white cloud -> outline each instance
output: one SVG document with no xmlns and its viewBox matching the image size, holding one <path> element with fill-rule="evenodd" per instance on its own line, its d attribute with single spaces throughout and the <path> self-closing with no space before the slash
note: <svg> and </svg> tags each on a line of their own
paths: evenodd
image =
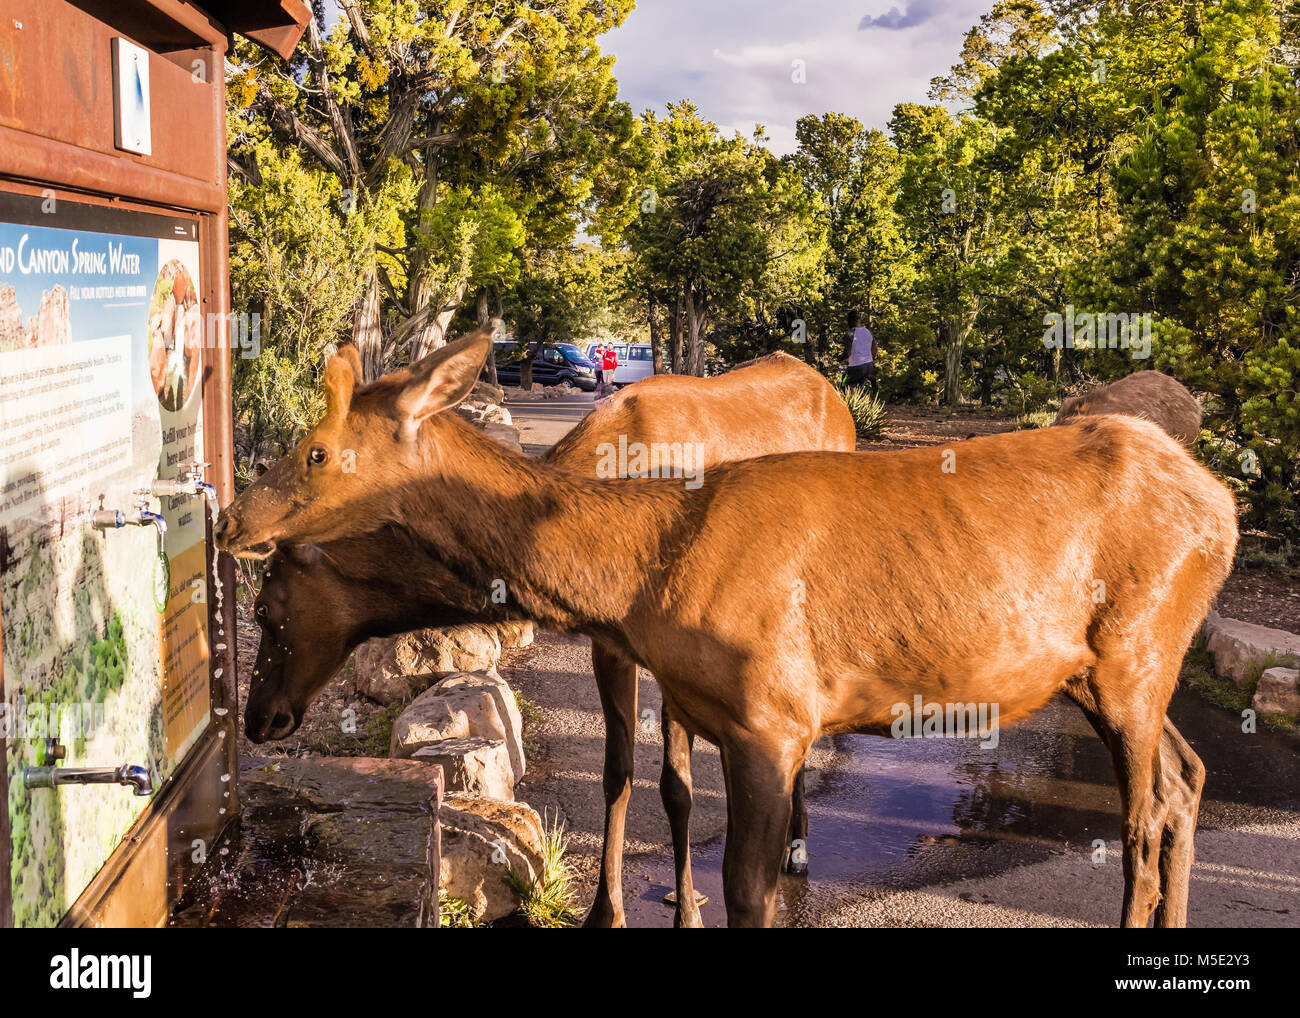
<svg viewBox="0 0 1300 1018">
<path fill-rule="evenodd" d="M 707 119 L 749 135 L 755 122 L 764 124 L 778 153 L 794 149 L 794 123 L 803 114 L 836 111 L 859 117 L 867 126 L 883 129 L 898 102 L 926 102 L 930 78 L 946 72 L 957 59 L 964 34 L 993 0 L 946 0 L 941 6 L 931 0 L 889 5 L 881 0 L 863 0 L 875 11 L 849 8 L 840 0 L 767 0 L 761 3 L 742 3 L 735 0 L 643 0 L 621 28 L 602 39 L 603 48 L 617 56 L 616 71 L 623 95 L 637 112 L 680 99 L 691 99 Z M 794 60 L 804 61 L 804 84 L 791 80 Z M 866 29 L 858 28 L 865 17 L 872 19 Z"/>
</svg>

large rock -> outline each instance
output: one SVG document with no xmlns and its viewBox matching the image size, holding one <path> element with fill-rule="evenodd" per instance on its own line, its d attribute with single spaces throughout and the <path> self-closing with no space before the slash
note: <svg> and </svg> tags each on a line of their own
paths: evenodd
<svg viewBox="0 0 1300 1018">
<path fill-rule="evenodd" d="M 411 759 L 440 765 L 443 769 L 446 789 L 498 800 L 514 801 L 515 774 L 508 746 L 504 740 L 477 738 L 443 739 L 416 750 Z"/>
<path fill-rule="evenodd" d="M 446 740 L 483 739 L 502 742 L 509 760 L 511 797 L 514 785 L 524 776 L 525 766 L 522 739 L 522 720 L 513 692 L 499 675 L 478 673 L 456 673 L 439 681 L 407 706 L 394 723 L 390 743 L 390 756 L 397 758 L 413 757 L 420 749 L 441 744 Z"/>
<path fill-rule="evenodd" d="M 472 690 L 485 691 L 492 696 L 505 729 L 505 740 L 516 784 L 525 774 L 525 762 L 522 737 L 522 718 L 514 692 L 498 673 L 460 673 L 439 681 L 430 693 L 438 695 L 453 695 L 459 691 Z"/>
<path fill-rule="evenodd" d="M 1291 655 L 1300 658 L 1300 636 L 1292 633 L 1224 617 L 1212 611 L 1206 621 L 1207 650 L 1213 658 L 1216 672 L 1222 677 L 1230 679 L 1241 688 L 1247 687 L 1252 672 L 1264 663 Z"/>
<path fill-rule="evenodd" d="M 451 792 L 444 799 L 439 815 L 441 834 L 441 889 L 446 896 L 465 900 L 476 918 L 485 921 L 501 918 L 515 911 L 519 905 L 519 896 L 508 877 L 512 870 L 523 884 L 529 885 L 539 876 L 543 863 L 543 826 L 538 813 L 525 804 L 489 799 Z"/>
<path fill-rule="evenodd" d="M 495 628 L 502 651 L 529 647 L 533 642 L 535 633 L 534 624 L 530 621 L 510 621 L 496 624 Z"/>
<path fill-rule="evenodd" d="M 1252 707 L 1258 712 L 1264 714 L 1282 714 L 1293 715 L 1300 714 L 1300 668 L 1272 667 L 1262 673 L 1252 700 Z"/>
<path fill-rule="evenodd" d="M 242 758 L 238 784 L 242 808 L 240 836 L 219 854 L 209 854 L 209 868 L 192 885 L 185 904 L 173 914 L 170 926 L 383 928 L 430 925 L 440 874 L 433 866 L 430 849 L 436 834 L 432 804 L 437 794 L 437 769 L 417 761 L 347 757 L 273 758 Z"/>
<path fill-rule="evenodd" d="M 523 453 L 518 429 L 511 424 L 490 421 L 486 421 L 483 426 L 486 435 L 515 452 Z"/>
<path fill-rule="evenodd" d="M 412 757 L 418 749 L 449 739 L 480 738 L 506 740 L 508 722 L 498 704 L 499 699 L 492 690 L 478 687 L 469 687 L 449 691 L 427 690 L 408 705 L 394 722 L 390 742 L 390 756 L 394 758 Z"/>
<path fill-rule="evenodd" d="M 484 671 L 494 668 L 500 657 L 502 648 L 494 626 L 471 624 L 462 626 L 424 629 L 392 637 L 375 638 L 364 643 L 354 652 L 355 686 L 358 692 L 385 705 L 401 702 L 424 690 L 439 677 L 453 672 Z"/>
</svg>

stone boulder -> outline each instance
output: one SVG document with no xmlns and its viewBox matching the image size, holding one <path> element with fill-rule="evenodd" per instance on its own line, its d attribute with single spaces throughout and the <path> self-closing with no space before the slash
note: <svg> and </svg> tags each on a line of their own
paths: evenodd
<svg viewBox="0 0 1300 1018">
<path fill-rule="evenodd" d="M 511 424 L 487 421 L 483 426 L 486 435 L 499 443 L 516 452 L 523 453 L 518 429 Z"/>
<path fill-rule="evenodd" d="M 496 624 L 495 628 L 502 651 L 529 647 L 533 642 L 535 634 L 534 624 L 530 621 L 509 621 Z"/>
<path fill-rule="evenodd" d="M 519 896 L 508 876 L 512 870 L 525 886 L 535 881 L 541 872 L 544 859 L 543 823 L 535 810 L 523 803 L 506 802 L 454 792 L 445 796 L 439 815 L 441 835 L 441 860 L 440 887 L 446 896 L 465 900 L 477 920 L 488 921 L 509 915 L 519 907 Z"/>
<path fill-rule="evenodd" d="M 472 624 L 461 626 L 425 629 L 390 637 L 370 639 L 354 652 L 356 692 L 386 705 L 401 702 L 426 689 L 439 677 L 453 672 L 486 671 L 494 668 L 500 657 L 502 648 L 495 626 Z"/>
<path fill-rule="evenodd" d="M 440 680 L 410 703 L 394 722 L 390 744 L 390 756 L 397 758 L 412 757 L 424 747 L 437 747 L 446 740 L 483 739 L 502 743 L 509 765 L 511 792 L 526 771 L 522 739 L 522 719 L 512 690 L 499 675 L 479 673 L 456 673 Z"/>
<path fill-rule="evenodd" d="M 1252 708 L 1262 714 L 1278 714 L 1295 715 L 1300 714 L 1300 668 L 1273 667 L 1265 670 L 1259 679 L 1252 701 Z"/>
<path fill-rule="evenodd" d="M 507 722 L 496 697 L 490 689 L 471 687 L 448 691 L 426 690 L 405 708 L 394 723 L 390 741 L 390 757 L 395 758 L 410 758 L 418 749 L 449 739 L 484 738 L 505 741 L 507 737 Z"/>
<path fill-rule="evenodd" d="M 442 868 L 435 869 L 430 849 L 437 835 L 433 805 L 437 795 L 438 769 L 416 761 L 367 758 L 290 756 L 273 758 L 242 757 L 238 779 L 242 813 L 239 836 L 218 854 L 209 854 L 206 874 L 192 883 L 188 901 L 173 913 L 169 926 L 262 928 L 279 927 L 356 928 L 422 927 L 431 924 Z"/>
<path fill-rule="evenodd" d="M 1206 648 L 1213 659 L 1216 672 L 1222 677 L 1231 679 L 1238 687 L 1245 688 L 1253 670 L 1263 663 L 1292 655 L 1300 658 L 1300 636 L 1289 632 L 1223 617 L 1212 611 L 1205 622 Z"/>
<path fill-rule="evenodd" d="M 443 766 L 445 789 L 498 800 L 513 801 L 515 778 L 509 748 L 504 740 L 479 738 L 458 738 L 441 740 L 416 750 L 411 759 Z"/>
<path fill-rule="evenodd" d="M 484 673 L 459 673 L 440 680 L 429 693 L 439 695 L 453 695 L 460 691 L 473 690 L 486 691 L 492 696 L 506 731 L 506 746 L 514 772 L 514 777 L 516 784 L 525 774 L 525 762 L 522 737 L 522 716 L 513 691 L 501 676 L 494 672 Z"/>
</svg>

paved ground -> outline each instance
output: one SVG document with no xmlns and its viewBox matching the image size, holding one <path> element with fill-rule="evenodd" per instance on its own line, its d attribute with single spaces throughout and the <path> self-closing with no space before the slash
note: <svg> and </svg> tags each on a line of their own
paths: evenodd
<svg viewBox="0 0 1300 1018">
<path fill-rule="evenodd" d="M 809 771 L 810 878 L 783 878 L 781 924 L 807 926 L 1114 926 L 1123 894 L 1118 839 L 1118 799 L 1108 755 L 1080 713 L 1067 701 L 1054 701 L 1040 713 L 1003 733 L 996 749 L 983 749 L 974 741 L 892 740 L 850 735 L 821 741 Z M 1208 766 L 1209 773 L 1197 836 L 1189 924 L 1204 927 L 1300 927 L 1300 739 L 1267 732 L 1242 734 L 1238 718 L 1181 689 L 1171 705 L 1170 716 Z M 518 797 L 565 821 L 584 905 L 593 893 L 603 811 L 600 777 L 604 733 L 585 638 L 542 634 L 534 646 L 506 660 L 502 672 L 541 712 L 529 729 L 529 770 Z M 631 925 L 670 926 L 672 913 L 659 902 L 673 880 L 667 825 L 656 791 L 661 758 L 658 687 L 642 672 L 640 712 L 652 712 L 638 739 L 635 786 L 629 812 L 625 896 Z M 697 884 L 712 900 L 704 910 L 706 924 L 723 925 L 720 872 L 725 806 L 717 751 L 697 742 L 693 766 L 697 798 L 691 824 Z M 528 446 L 550 445 L 590 407 L 590 395 L 555 401 L 509 404 Z M 1094 862 L 1097 838 L 1105 842 L 1104 862 Z"/>
<path fill-rule="evenodd" d="M 1002 734 L 998 747 L 985 750 L 973 741 L 883 739 L 854 735 L 821 740 L 809 771 L 810 878 L 783 878 L 781 924 L 808 926 L 1088 926 L 1116 924 L 1123 890 L 1118 838 L 1118 798 L 1107 753 L 1075 707 L 1063 699 Z M 1197 860 L 1190 896 L 1190 925 L 1205 927 L 1300 926 L 1300 742 L 1273 733 L 1242 734 L 1238 720 L 1187 691 L 1177 693 L 1170 715 L 1206 763 L 1209 775 L 1196 842 Z M 529 732 L 529 771 L 518 797 L 566 823 L 584 902 L 593 891 L 604 805 L 600 785 L 603 731 L 585 638 L 542 634 L 534 646 L 508 660 L 502 670 L 513 686 L 542 710 Z M 653 712 L 638 737 L 635 786 L 629 814 L 625 896 L 631 925 L 670 926 L 672 913 L 659 902 L 673 882 L 668 830 L 656 788 L 661 758 L 657 687 L 643 671 L 639 712 Z M 696 797 L 691 829 L 698 886 L 713 899 L 703 912 L 709 925 L 722 925 L 720 866 L 726 809 L 717 751 L 698 742 L 693 763 Z M 1106 842 L 1105 862 L 1094 862 L 1096 838 Z"/>
<path fill-rule="evenodd" d="M 554 444 L 592 410 L 594 403 L 593 394 L 576 392 L 572 395 L 545 400 L 523 400 L 518 388 L 506 388 L 505 404 L 520 432 L 520 440 L 525 451 L 537 455 Z"/>
</svg>

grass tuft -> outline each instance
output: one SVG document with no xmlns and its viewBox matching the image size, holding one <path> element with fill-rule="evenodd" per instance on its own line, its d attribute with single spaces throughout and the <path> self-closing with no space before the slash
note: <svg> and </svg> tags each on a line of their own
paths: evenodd
<svg viewBox="0 0 1300 1018">
<path fill-rule="evenodd" d="M 468 902 L 462 898 L 448 896 L 445 892 L 440 889 L 439 896 L 439 928 L 480 928 L 484 925 L 476 920 Z"/>
<path fill-rule="evenodd" d="M 532 927 L 539 928 L 561 928 L 573 926 L 579 918 L 574 908 L 571 871 L 565 856 L 567 844 L 563 826 L 557 819 L 545 826 L 543 834 L 543 862 L 541 871 L 531 884 L 527 883 L 511 868 L 509 879 L 521 898 L 520 910 Z"/>
</svg>

